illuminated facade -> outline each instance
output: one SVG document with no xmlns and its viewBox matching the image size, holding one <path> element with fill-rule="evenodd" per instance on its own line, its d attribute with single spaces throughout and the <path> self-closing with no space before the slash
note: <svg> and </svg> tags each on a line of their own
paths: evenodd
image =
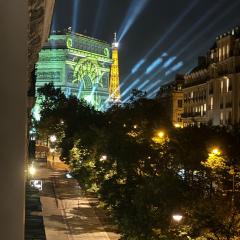
<svg viewBox="0 0 240 240">
<path fill-rule="evenodd" d="M 121 97 L 120 94 L 119 77 L 119 70 L 118 53 L 118 43 L 116 37 L 116 32 L 115 34 L 114 41 L 112 45 L 112 57 L 113 63 L 111 67 L 110 82 L 110 86 L 109 90 L 110 96 L 110 102 L 119 102 Z"/>
<path fill-rule="evenodd" d="M 236 27 L 229 32 L 217 37 L 216 41 L 212 47 L 208 52 L 206 57 L 202 56 L 198 58 L 198 64 L 191 72 L 184 75 L 184 78 L 180 88 L 177 79 L 170 84 L 161 86 L 158 96 L 168 107 L 168 116 L 171 120 L 174 126 L 184 126 L 182 127 L 208 125 L 219 126 L 225 126 L 230 127 L 234 125 L 240 124 L 240 27 Z"/>
<path fill-rule="evenodd" d="M 39 60 L 36 66 L 36 90 L 47 83 L 53 83 L 55 87 L 59 87 L 67 96 L 72 95 L 76 96 L 81 99 L 84 99 L 98 110 L 101 109 L 106 100 L 109 98 L 109 78 L 112 61 L 111 56 L 111 46 L 107 43 L 102 41 L 69 31 L 63 33 L 50 35 L 48 42 L 44 46 L 39 55 Z"/>
<path fill-rule="evenodd" d="M 168 119 L 172 122 L 173 126 L 178 127 L 183 127 L 182 115 L 183 113 L 183 93 L 182 88 L 184 80 L 183 75 L 176 75 L 175 81 L 172 82 L 167 84 L 160 87 L 160 91 L 158 92 L 157 97 L 163 104 L 164 106 L 168 106 L 168 108 L 166 108 L 166 112 Z"/>
<path fill-rule="evenodd" d="M 199 60 L 198 66 L 191 71 L 191 73 L 185 75 L 185 81 L 183 90 L 184 98 L 184 113 L 182 117 L 184 126 L 195 125 L 199 126 L 202 125 L 213 125 L 228 126 L 238 124 L 240 124 L 240 28 L 236 27 L 232 31 L 219 36 L 213 46 L 209 51 L 206 57 L 200 57 Z"/>
</svg>

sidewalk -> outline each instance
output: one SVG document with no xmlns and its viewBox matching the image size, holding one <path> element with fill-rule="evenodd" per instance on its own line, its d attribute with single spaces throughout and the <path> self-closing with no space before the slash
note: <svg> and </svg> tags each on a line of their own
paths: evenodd
<svg viewBox="0 0 240 240">
<path fill-rule="evenodd" d="M 48 169 L 42 169 L 39 173 L 39 177 L 45 178 L 44 182 L 43 191 L 41 195 L 41 200 L 43 208 L 44 221 L 47 240 L 113 240 L 117 240 L 121 237 L 114 232 L 113 228 L 105 223 L 100 221 L 92 205 L 98 200 L 90 196 L 84 196 L 75 179 L 66 179 L 64 175 L 65 171 L 55 171 Z"/>
</svg>

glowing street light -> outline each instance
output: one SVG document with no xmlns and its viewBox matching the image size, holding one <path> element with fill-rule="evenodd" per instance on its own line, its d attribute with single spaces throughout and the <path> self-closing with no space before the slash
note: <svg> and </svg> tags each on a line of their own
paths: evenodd
<svg viewBox="0 0 240 240">
<path fill-rule="evenodd" d="M 216 147 L 212 149 L 211 153 L 215 155 L 220 155 L 221 154 L 221 150 L 220 152 L 219 148 Z"/>
<path fill-rule="evenodd" d="M 50 140 L 52 143 L 56 142 L 57 139 L 55 135 L 51 135 L 50 138 Z"/>
<path fill-rule="evenodd" d="M 136 129 L 137 129 L 137 125 L 134 125 L 133 128 Z"/>
<path fill-rule="evenodd" d="M 36 171 L 35 167 L 32 165 L 31 165 L 28 170 L 30 175 L 33 176 L 35 175 Z"/>
<path fill-rule="evenodd" d="M 107 160 L 107 156 L 106 155 L 102 155 L 100 159 L 100 161 L 106 161 Z"/>
<path fill-rule="evenodd" d="M 179 223 L 183 218 L 183 216 L 179 214 L 174 214 L 172 217 L 172 218 L 174 221 Z"/>
<path fill-rule="evenodd" d="M 159 131 L 157 135 L 159 136 L 157 137 L 163 138 L 165 136 L 165 132 L 163 131 Z"/>
</svg>

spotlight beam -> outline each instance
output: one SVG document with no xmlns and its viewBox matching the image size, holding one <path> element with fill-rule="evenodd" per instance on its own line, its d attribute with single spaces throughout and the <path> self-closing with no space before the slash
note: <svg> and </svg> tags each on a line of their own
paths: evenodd
<svg viewBox="0 0 240 240">
<path fill-rule="evenodd" d="M 218 2 L 218 3 L 213 6 L 215 7 L 213 7 L 206 12 L 206 14 L 195 23 L 186 34 L 182 35 L 178 41 L 166 52 L 171 52 L 173 50 L 184 40 L 190 35 L 191 35 L 194 30 L 199 26 L 210 16 L 220 7 L 223 1 L 222 2 Z M 182 20 L 188 12 L 187 10 L 184 14 L 179 17 L 180 20 Z M 190 10 L 191 9 L 198 3 L 196 2 L 197 3 L 192 3 L 194 4 L 190 6 Z M 167 73 L 167 75 L 171 73 L 169 69 L 166 73 Z M 171 28 L 175 29 L 174 28 L 173 25 Z M 147 55 L 144 57 L 148 57 L 148 53 Z M 169 29 L 169 33 L 170 35 L 170 31 Z M 165 53 L 164 57 L 166 55 Z M 168 32 L 167 35 L 168 37 Z M 149 54 L 150 56 L 150 53 Z"/>
<path fill-rule="evenodd" d="M 133 82 L 121 95 L 122 99 L 130 90 L 132 90 L 133 87 L 139 83 L 140 79 L 139 78 Z"/>
<path fill-rule="evenodd" d="M 93 29 L 93 37 L 96 37 L 97 33 L 98 33 L 101 16 L 101 13 L 105 12 L 104 11 L 104 9 L 106 1 L 104 0 L 99 0 L 99 4 L 98 9 L 96 15 L 96 17 Z"/>
<path fill-rule="evenodd" d="M 148 74 L 158 67 L 163 61 L 163 59 L 161 58 L 157 58 L 146 70 L 145 74 Z"/>
<path fill-rule="evenodd" d="M 163 36 L 163 37 L 159 39 L 159 40 L 151 49 L 146 55 L 144 58 L 146 58 L 150 56 L 160 44 L 164 41 L 183 20 L 191 11 L 199 2 L 201 0 L 193 0 L 195 1 L 191 1 L 191 3 L 189 7 L 180 15 L 167 31 Z"/>
<path fill-rule="evenodd" d="M 54 31 L 56 31 L 56 12 L 54 12 L 51 24 L 51 32 Z"/>
<path fill-rule="evenodd" d="M 200 32 L 200 33 L 193 38 L 192 38 L 190 42 L 187 43 L 189 44 L 186 44 L 184 48 L 180 49 L 182 50 L 178 52 L 178 58 L 182 53 L 183 55 L 184 51 L 188 49 L 199 37 L 200 36 L 206 33 L 210 30 L 211 30 L 212 27 L 224 17 L 233 9 L 237 7 L 240 3 L 240 1 L 236 1 L 235 3 L 231 5 L 216 18 L 207 26 L 201 31 Z"/>
<path fill-rule="evenodd" d="M 142 1 L 136 0 L 132 0 L 132 1 L 125 17 L 121 25 L 120 29 L 118 33 L 118 37 L 119 41 L 121 41 L 127 33 L 143 10 L 146 6 L 149 1 L 147 0 L 140 0 Z"/>
<path fill-rule="evenodd" d="M 209 17 L 222 5 L 223 1 L 219 1 L 221 2 L 218 2 L 204 14 L 204 16 L 199 19 L 196 23 L 192 25 L 188 31 L 179 38 L 178 39 L 168 50 L 168 52 L 172 52 L 177 46 L 191 35 L 201 24 L 205 22 L 205 20 Z"/>
<path fill-rule="evenodd" d="M 165 34 L 151 49 L 143 58 L 143 59 L 147 59 L 155 50 L 172 32 L 182 21 L 189 13 L 199 2 L 201 0 L 194 0 L 190 5 L 176 20 L 171 26 Z M 135 0 L 136 3 L 137 0 Z"/>
<path fill-rule="evenodd" d="M 132 69 L 131 72 L 132 74 L 136 73 L 145 62 L 145 59 L 140 60 Z"/>
<path fill-rule="evenodd" d="M 79 16 L 78 12 L 79 14 L 80 0 L 74 0 L 73 9 L 72 25 L 72 29 L 75 33 L 77 30 L 77 25 Z"/>
<path fill-rule="evenodd" d="M 237 6 L 240 2 L 238 1 L 231 5 L 226 9 L 225 10 L 222 14 L 207 26 L 207 28 L 204 28 L 198 35 L 193 38 L 192 39 L 185 47 L 178 52 L 178 59 L 185 51 L 185 50 L 189 49 L 189 46 L 193 44 L 199 37 L 207 32 L 214 27 L 214 25 L 229 13 L 232 9 L 237 7 Z M 151 79 L 157 76 L 162 73 L 162 69 L 159 69 L 151 78 Z M 191 54 L 191 59 L 193 55 L 194 56 L 195 55 Z M 205 44 L 208 45 L 210 44 Z M 198 49 L 197 50 L 198 52 Z"/>
</svg>

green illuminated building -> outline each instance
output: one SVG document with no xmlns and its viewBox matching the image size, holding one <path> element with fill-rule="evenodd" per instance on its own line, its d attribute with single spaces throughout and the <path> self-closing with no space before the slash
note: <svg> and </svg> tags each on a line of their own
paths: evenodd
<svg viewBox="0 0 240 240">
<path fill-rule="evenodd" d="M 109 97 L 109 78 L 112 61 L 111 56 L 111 45 L 105 42 L 79 34 L 70 32 L 67 32 L 59 34 L 54 34 L 50 35 L 49 40 L 44 46 L 39 55 L 39 60 L 36 66 L 36 89 L 47 83 L 53 83 L 55 87 L 59 87 L 68 96 L 73 95 L 85 100 L 99 110 L 106 102 Z"/>
</svg>

